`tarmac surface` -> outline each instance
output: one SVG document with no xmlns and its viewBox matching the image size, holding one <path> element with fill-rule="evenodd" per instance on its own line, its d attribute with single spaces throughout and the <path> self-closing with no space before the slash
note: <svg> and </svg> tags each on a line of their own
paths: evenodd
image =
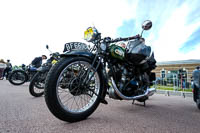
<svg viewBox="0 0 200 133">
<path fill-rule="evenodd" d="M 188 97 L 184 98 L 180 96 L 166 96 L 162 94 L 154 94 L 146 103 L 146 107 L 141 103 L 136 102 L 133 106 L 131 101 L 120 101 L 107 98 L 108 105 L 101 104 L 93 114 L 87 119 L 83 121 L 74 123 L 69 123 L 61 121 L 53 116 L 48 109 L 44 100 L 44 97 L 35 98 L 30 95 L 28 89 L 28 83 L 20 86 L 15 86 L 11 85 L 8 81 L 4 80 L 0 80 L 0 133 L 68 133 L 200 133 L 200 110 L 198 110 L 195 103 L 193 102 L 192 97 Z"/>
</svg>

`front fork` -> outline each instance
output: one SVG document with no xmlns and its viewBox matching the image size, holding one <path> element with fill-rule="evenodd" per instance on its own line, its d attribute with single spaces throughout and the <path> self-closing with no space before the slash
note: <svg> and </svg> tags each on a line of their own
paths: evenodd
<svg viewBox="0 0 200 133">
<path fill-rule="evenodd" d="M 85 78 L 81 85 L 87 85 L 90 81 L 99 68 L 101 64 L 102 60 L 102 57 L 97 54 L 96 55 L 93 61 L 91 66 L 88 70 L 86 74 L 86 77 L 89 77 L 87 80 L 87 78 Z M 103 83 L 104 85 L 103 90 L 104 88 L 102 95 L 97 95 L 93 90 L 89 90 L 91 91 L 98 97 L 100 98 L 101 102 L 101 103 L 105 104 L 109 104 L 108 103 L 105 99 L 105 97 L 107 90 L 107 84 L 106 80 L 107 81 L 104 70 L 106 68 L 102 66 L 103 68 L 104 69 L 100 71 L 102 71 L 100 76 L 102 76 L 101 78 L 101 82 L 105 82 Z M 91 69 L 93 69 L 92 67 L 94 67 L 94 71 L 93 70 L 92 74 L 90 72 L 91 72 Z M 99 57 L 100 57 L 99 60 L 98 57 Z M 98 60 L 98 61 L 97 63 L 97 58 Z M 89 76 L 89 74 L 91 74 L 91 75 Z"/>
</svg>

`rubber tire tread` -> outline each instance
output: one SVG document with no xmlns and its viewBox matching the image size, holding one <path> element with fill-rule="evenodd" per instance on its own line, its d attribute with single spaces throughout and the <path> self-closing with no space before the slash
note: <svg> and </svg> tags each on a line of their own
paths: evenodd
<svg viewBox="0 0 200 133">
<path fill-rule="evenodd" d="M 200 103 L 196 103 L 197 105 L 197 107 L 200 111 Z"/>
<path fill-rule="evenodd" d="M 33 77 L 31 81 L 30 82 L 29 87 L 29 91 L 32 96 L 37 97 L 41 97 L 44 93 L 44 91 L 40 93 L 36 93 L 34 90 L 34 86 L 35 82 L 40 74 L 40 72 L 37 72 Z"/>
<path fill-rule="evenodd" d="M 81 113 L 77 114 L 72 113 L 65 110 L 62 107 L 59 103 L 56 93 L 56 88 L 57 80 L 59 76 L 65 67 L 71 63 L 77 61 L 86 61 L 90 63 L 91 65 L 92 61 L 85 57 L 65 57 L 61 59 L 50 69 L 45 82 L 45 101 L 49 109 L 55 117 L 56 117 L 61 120 L 68 122 L 75 122 L 80 121 L 85 119 L 89 116 L 95 111 L 98 106 L 100 102 L 100 98 L 98 96 L 94 104 L 87 110 Z M 99 95 L 101 96 L 103 93 L 103 88 L 104 84 L 102 74 L 100 70 L 96 71 L 98 72 L 100 80 L 100 90 Z"/>
<path fill-rule="evenodd" d="M 25 72 L 22 70 L 15 70 L 12 72 L 11 73 L 9 77 L 9 82 L 14 85 L 21 85 L 25 83 L 28 79 L 26 72 Z M 25 80 L 24 81 L 20 83 L 16 83 L 12 81 L 12 77 L 15 73 L 19 72 L 20 72 L 24 74 L 25 76 Z"/>
<path fill-rule="evenodd" d="M 197 98 L 196 101 L 197 108 L 200 110 L 200 88 L 197 88 L 196 93 L 197 96 L 195 97 Z"/>
</svg>

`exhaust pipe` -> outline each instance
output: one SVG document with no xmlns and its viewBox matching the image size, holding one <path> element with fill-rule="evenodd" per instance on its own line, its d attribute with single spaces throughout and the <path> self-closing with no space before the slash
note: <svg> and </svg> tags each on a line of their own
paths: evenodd
<svg viewBox="0 0 200 133">
<path fill-rule="evenodd" d="M 112 87 L 114 88 L 114 89 L 116 93 L 121 99 L 126 100 L 136 100 L 142 98 L 142 97 L 151 96 L 155 93 L 156 89 L 154 88 L 147 88 L 146 92 L 144 94 L 136 96 L 130 97 L 128 97 L 122 94 L 117 87 L 115 83 L 115 82 L 111 76 Z"/>
</svg>

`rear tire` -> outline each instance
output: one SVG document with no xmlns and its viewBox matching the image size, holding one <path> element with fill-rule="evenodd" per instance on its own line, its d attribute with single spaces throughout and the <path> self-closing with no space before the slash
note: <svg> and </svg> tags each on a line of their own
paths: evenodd
<svg viewBox="0 0 200 133">
<path fill-rule="evenodd" d="M 21 85 L 25 83 L 28 79 L 28 77 L 25 71 L 21 70 L 16 70 L 12 72 L 9 77 L 9 82 L 14 85 Z M 19 82 L 16 81 L 17 78 Z"/>
<path fill-rule="evenodd" d="M 35 85 L 36 82 L 38 82 L 38 79 L 41 73 L 39 72 L 37 72 L 33 77 L 29 85 L 29 91 L 31 95 L 35 97 L 39 97 L 43 95 L 44 93 L 44 87 L 40 87 L 40 88 Z M 37 90 L 41 90 L 41 92 L 37 92 Z"/>
<path fill-rule="evenodd" d="M 196 99 L 197 97 L 196 102 L 197 107 L 200 111 L 200 88 L 196 89 Z"/>
<path fill-rule="evenodd" d="M 200 111 L 200 101 L 199 103 L 195 103 L 197 104 L 197 107 Z"/>
<path fill-rule="evenodd" d="M 102 82 L 102 74 L 100 70 L 100 69 L 96 72 L 94 76 L 95 82 L 91 82 L 95 87 L 94 91 L 96 91 L 96 86 L 96 84 L 98 89 L 97 93 L 98 96 L 94 95 L 94 94 L 88 93 L 92 91 L 91 90 L 89 91 L 83 87 L 76 84 L 77 82 L 79 83 L 83 80 L 78 79 L 76 75 L 78 75 L 83 71 L 76 70 L 75 73 L 74 72 L 74 67 L 72 67 L 72 65 L 78 62 L 79 62 L 79 64 L 83 62 L 90 65 L 91 66 L 92 61 L 87 58 L 83 57 L 70 57 L 66 58 L 63 58 L 56 63 L 51 69 L 47 76 L 45 84 L 45 100 L 47 105 L 49 109 L 53 114 L 56 117 L 61 120 L 68 122 L 75 122 L 80 121 L 85 119 L 89 116 L 95 111 L 98 106 L 100 102 L 100 96 L 102 95 L 103 91 L 104 82 Z M 73 104 L 79 104 L 82 108 L 80 110 L 76 109 L 71 109 L 70 111 L 70 107 L 68 105 L 64 105 L 64 101 L 62 104 L 61 98 L 59 95 L 59 91 L 63 91 L 62 94 L 65 94 L 66 92 L 70 93 L 68 95 L 64 95 L 65 97 L 69 95 L 73 95 L 72 98 L 73 96 L 75 103 Z M 67 85 L 61 85 L 59 89 L 58 82 L 63 82 L 61 78 L 61 77 L 64 72 L 66 71 L 64 79 L 66 76 L 68 80 L 70 78 L 75 76 L 74 80 L 70 80 L 70 82 L 66 88 Z M 87 97 L 87 92 L 89 96 L 90 95 L 91 95 L 91 99 L 87 102 L 85 99 L 85 94 Z M 83 98 L 83 103 L 76 101 L 77 96 L 81 101 Z M 75 87 L 71 89 L 70 90 L 70 86 L 78 86 L 80 87 Z M 84 105 L 85 103 L 84 104 L 85 100 L 87 104 L 82 107 L 82 103 Z M 99 82 L 100 83 L 96 82 L 96 81 L 96 77 Z M 69 80 L 64 81 L 69 82 Z M 69 70 L 73 70 L 73 73 L 72 73 L 72 71 Z M 69 75 L 74 74 L 75 74 L 71 76 Z"/>
</svg>

